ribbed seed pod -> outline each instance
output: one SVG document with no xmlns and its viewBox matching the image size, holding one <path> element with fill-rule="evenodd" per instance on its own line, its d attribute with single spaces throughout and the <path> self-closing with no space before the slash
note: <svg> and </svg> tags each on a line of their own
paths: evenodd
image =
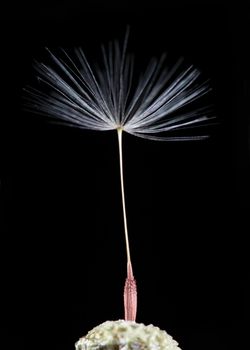
<svg viewBox="0 0 250 350">
<path fill-rule="evenodd" d="M 115 321 L 107 321 L 97 326 L 90 331 L 88 333 L 85 337 L 80 338 L 78 342 L 75 345 L 77 350 L 180 350 L 176 341 L 166 332 L 152 325 L 145 325 L 141 323 L 137 323 L 132 321 L 119 320 Z"/>
</svg>

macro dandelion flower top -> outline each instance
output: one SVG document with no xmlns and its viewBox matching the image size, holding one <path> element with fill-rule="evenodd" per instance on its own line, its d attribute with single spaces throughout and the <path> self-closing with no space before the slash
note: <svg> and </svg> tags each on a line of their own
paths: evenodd
<svg viewBox="0 0 250 350">
<path fill-rule="evenodd" d="M 80 338 L 76 344 L 76 350 L 128 350 L 180 350 L 176 341 L 166 332 L 152 325 L 145 326 L 144 324 L 120 320 L 115 321 L 107 321 L 99 325 L 90 331 L 88 333 L 85 337 Z"/>
<path fill-rule="evenodd" d="M 102 64 L 91 65 L 80 47 L 76 49 L 72 55 L 62 49 L 58 55 L 48 50 L 50 57 L 50 64 L 36 62 L 35 67 L 39 84 L 38 88 L 30 87 L 25 89 L 26 108 L 36 113 L 52 117 L 63 123 L 85 129 L 105 131 L 119 128 L 128 133 L 149 139 L 162 140 L 179 140 L 200 139 L 206 137 L 205 135 L 173 135 L 173 131 L 207 124 L 210 113 L 206 107 L 195 107 L 190 109 L 189 105 L 198 100 L 210 90 L 207 82 L 201 81 L 199 71 L 192 66 L 184 67 L 182 59 L 169 68 L 166 62 L 166 55 L 164 54 L 158 59 L 152 58 L 145 69 L 138 78 L 135 78 L 134 69 L 134 60 L 133 55 L 127 53 L 128 30 L 122 46 L 118 41 L 111 42 L 107 47 L 102 47 Z"/>
</svg>

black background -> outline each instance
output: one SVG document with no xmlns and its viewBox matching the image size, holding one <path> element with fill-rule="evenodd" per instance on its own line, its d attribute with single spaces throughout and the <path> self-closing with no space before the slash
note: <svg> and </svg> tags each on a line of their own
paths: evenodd
<svg viewBox="0 0 250 350">
<path fill-rule="evenodd" d="M 153 55 L 166 51 L 195 64 L 211 81 L 218 125 L 206 131 L 212 135 L 206 142 L 168 143 L 148 141 L 124 135 L 125 184 L 132 259 L 138 286 L 138 322 L 151 323 L 169 332 L 179 343 L 182 350 L 209 349 L 238 349 L 244 346 L 246 308 L 247 258 L 246 240 L 248 232 L 249 170 L 248 118 L 249 80 L 247 45 L 249 16 L 246 8 L 238 3 L 225 4 L 209 1 L 165 1 L 117 3 L 88 1 L 69 1 L 10 3 L 1 8 L 1 97 L 1 216 L 1 326 L 6 344 L 3 349 L 16 347 L 20 350 L 37 349 L 74 349 L 75 341 L 96 325 L 108 319 L 123 318 L 123 302 L 122 297 L 126 266 L 120 193 L 117 141 L 115 132 L 100 133 L 87 132 L 49 124 L 42 118 L 22 112 L 22 88 L 33 78 L 32 60 L 43 56 L 43 48 L 82 46 L 90 59 L 98 57 L 100 44 L 115 38 L 123 39 L 127 23 L 131 28 L 129 49 L 135 52 L 138 62 L 145 62 Z"/>
</svg>

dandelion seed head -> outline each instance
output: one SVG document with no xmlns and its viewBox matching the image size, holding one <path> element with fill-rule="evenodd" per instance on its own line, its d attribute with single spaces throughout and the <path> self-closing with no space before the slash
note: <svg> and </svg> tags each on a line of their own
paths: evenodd
<svg viewBox="0 0 250 350">
<path fill-rule="evenodd" d="M 84 337 L 79 339 L 79 341 L 75 344 L 76 350 L 98 350 L 102 349 L 111 350 L 115 350 L 119 349 L 126 350 L 180 350 L 176 341 L 166 332 L 152 325 L 145 325 L 141 323 L 137 323 L 132 321 L 116 320 L 118 321 L 107 321 L 94 328 Z"/>
<path fill-rule="evenodd" d="M 206 106 L 195 107 L 195 102 L 199 101 L 209 92 L 210 88 L 207 81 L 202 81 L 200 71 L 192 66 L 184 66 L 181 59 L 173 67 L 168 67 L 165 53 L 158 59 L 152 58 L 145 69 L 138 78 L 134 76 L 134 57 L 127 52 L 128 32 L 127 32 L 122 46 L 118 41 L 111 42 L 107 47 L 101 46 L 102 60 L 99 64 L 90 64 L 81 48 L 76 48 L 72 54 L 63 49 L 57 54 L 47 49 L 51 63 L 35 62 L 34 67 L 36 71 L 38 86 L 26 88 L 25 97 L 25 108 L 30 111 L 50 117 L 56 122 L 84 129 L 104 131 L 120 129 L 135 136 L 156 140 L 179 140 L 200 139 L 207 136 L 173 135 L 175 131 L 206 125 L 213 117 Z"/>
</svg>

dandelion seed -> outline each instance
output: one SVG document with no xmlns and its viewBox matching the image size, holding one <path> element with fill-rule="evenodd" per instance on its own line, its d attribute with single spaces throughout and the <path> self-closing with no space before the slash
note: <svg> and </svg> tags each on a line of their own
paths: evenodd
<svg viewBox="0 0 250 350">
<path fill-rule="evenodd" d="M 136 81 L 134 74 L 134 61 L 133 56 L 127 53 L 128 31 L 127 31 L 122 48 L 117 41 L 109 44 L 108 48 L 102 47 L 102 55 L 103 59 L 101 65 L 91 66 L 81 48 L 76 49 L 72 56 L 62 49 L 59 56 L 48 50 L 51 60 L 50 66 L 44 63 L 35 62 L 35 67 L 40 88 L 27 87 L 25 97 L 26 101 L 25 106 L 27 110 L 50 117 L 57 122 L 84 129 L 103 131 L 110 130 L 116 130 L 118 136 L 121 188 L 125 238 L 127 258 L 127 278 L 125 283 L 124 296 L 125 320 L 129 322 L 136 320 L 137 300 L 136 284 L 133 274 L 130 252 L 127 224 L 123 174 L 122 147 L 122 136 L 123 132 L 147 139 L 171 141 L 202 140 L 208 136 L 204 135 L 175 134 L 175 132 L 207 125 L 212 117 L 207 109 L 203 107 L 197 107 L 188 110 L 210 90 L 208 83 L 201 81 L 199 70 L 192 66 L 183 68 L 183 63 L 180 59 L 170 70 L 166 65 L 166 54 L 159 59 L 152 59 L 145 70 Z M 83 349 L 79 342 L 77 349 Z"/>
</svg>

